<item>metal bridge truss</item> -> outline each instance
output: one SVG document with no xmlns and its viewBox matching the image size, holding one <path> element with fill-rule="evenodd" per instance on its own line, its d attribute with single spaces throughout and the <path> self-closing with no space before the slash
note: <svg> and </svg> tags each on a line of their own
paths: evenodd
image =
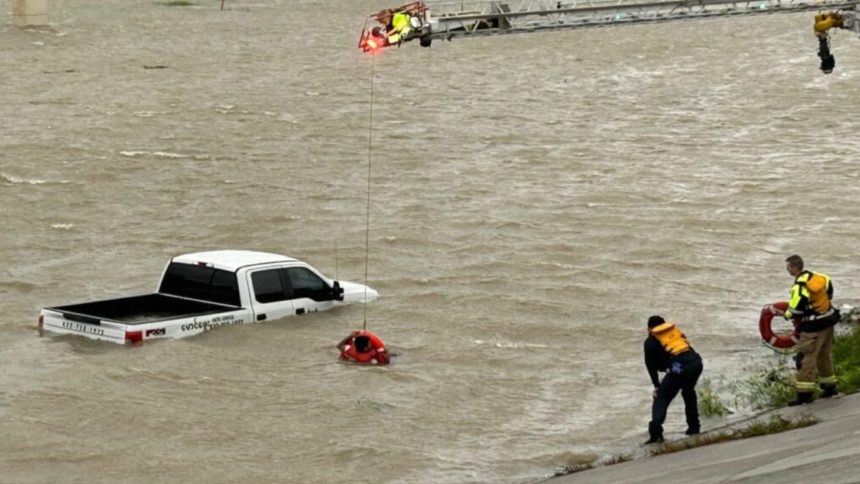
<svg viewBox="0 0 860 484">
<path fill-rule="evenodd" d="M 474 1 L 452 1 L 426 4 L 422 27 L 416 29 L 411 38 L 422 38 L 422 45 L 429 45 L 431 39 L 451 39 L 456 37 L 479 36 L 622 25 L 720 17 L 812 11 L 836 10 L 851 11 L 852 18 L 860 1 L 832 0 L 757 0 L 753 1 L 713 0 L 650 1 L 638 0 L 611 1 L 591 0 L 524 0 L 510 1 L 502 0 Z M 851 25 L 856 32 L 859 26 Z"/>
</svg>

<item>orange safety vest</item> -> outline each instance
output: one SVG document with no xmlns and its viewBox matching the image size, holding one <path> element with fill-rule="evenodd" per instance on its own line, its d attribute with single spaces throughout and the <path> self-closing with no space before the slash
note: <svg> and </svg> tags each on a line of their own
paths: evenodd
<svg viewBox="0 0 860 484">
<path fill-rule="evenodd" d="M 684 352 L 689 350 L 690 346 L 682 332 L 676 327 L 674 323 L 666 322 L 662 324 L 650 329 L 651 334 L 653 334 L 660 344 L 673 356 L 677 356 Z"/>
<path fill-rule="evenodd" d="M 798 316 L 810 316 L 809 311 L 818 315 L 822 315 L 828 312 L 832 308 L 831 301 L 833 293 L 833 287 L 829 276 L 821 273 L 814 273 L 809 271 L 805 271 L 796 277 L 795 283 L 790 290 L 790 298 L 788 302 L 788 307 L 783 316 L 788 319 Z M 808 307 L 802 307 L 801 303 L 805 298 L 808 303 Z"/>
<path fill-rule="evenodd" d="M 812 308 L 817 314 L 822 314 L 831 309 L 831 301 L 832 287 L 829 277 L 823 274 L 817 273 L 813 273 L 811 277 L 806 281 L 805 285 L 809 292 L 809 300 Z"/>
</svg>

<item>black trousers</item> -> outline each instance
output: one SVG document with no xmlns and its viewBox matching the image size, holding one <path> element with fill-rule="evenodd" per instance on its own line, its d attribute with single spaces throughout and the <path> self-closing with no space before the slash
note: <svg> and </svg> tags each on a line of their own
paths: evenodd
<svg viewBox="0 0 860 484">
<path fill-rule="evenodd" d="M 652 404 L 652 419 L 649 425 L 649 432 L 651 437 L 663 436 L 663 425 L 665 421 L 669 405 L 680 391 L 684 400 L 686 421 L 690 430 L 699 431 L 700 425 L 695 386 L 703 370 L 702 359 L 696 354 L 694 358 L 688 358 L 689 361 L 673 363 L 657 390 L 657 395 Z"/>
</svg>

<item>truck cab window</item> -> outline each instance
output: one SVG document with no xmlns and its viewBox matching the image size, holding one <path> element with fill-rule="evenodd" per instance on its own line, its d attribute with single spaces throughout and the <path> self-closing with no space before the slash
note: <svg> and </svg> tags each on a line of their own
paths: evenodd
<svg viewBox="0 0 860 484">
<path fill-rule="evenodd" d="M 194 299 L 216 302 L 236 306 L 240 305 L 240 299 L 236 274 L 228 271 L 180 263 L 171 263 L 165 273 L 158 292 Z"/>
<path fill-rule="evenodd" d="M 291 267 L 286 270 L 293 292 L 293 298 L 309 298 L 318 301 L 332 300 L 330 287 L 321 278 L 311 271 L 302 267 Z"/>
<path fill-rule="evenodd" d="M 254 292 L 256 300 L 261 303 L 267 303 L 279 301 L 287 299 L 283 284 L 278 269 L 258 271 L 251 274 Z"/>
<path fill-rule="evenodd" d="M 239 306 L 240 304 L 238 283 L 237 278 L 235 273 L 221 270 L 215 270 L 212 279 L 212 287 L 214 300 L 224 303 Z"/>
</svg>

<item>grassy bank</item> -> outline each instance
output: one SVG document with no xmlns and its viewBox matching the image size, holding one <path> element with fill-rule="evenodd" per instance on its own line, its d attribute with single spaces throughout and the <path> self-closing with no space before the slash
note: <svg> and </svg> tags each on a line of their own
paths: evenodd
<svg viewBox="0 0 860 484">
<path fill-rule="evenodd" d="M 730 408 L 747 408 L 758 410 L 783 407 L 795 394 L 793 383 L 796 373 L 794 355 L 785 355 L 775 354 L 773 358 L 759 364 L 746 379 L 733 381 L 723 386 L 726 392 L 716 392 L 710 379 L 703 379 L 698 388 L 700 414 L 706 417 L 719 417 L 732 413 Z M 848 322 L 838 324 L 832 355 L 839 389 L 841 393 L 850 394 L 860 391 L 860 323 L 860 311 L 853 310 L 846 314 L 843 320 Z"/>
<path fill-rule="evenodd" d="M 833 353 L 834 362 L 838 384 L 840 391 L 844 393 L 854 393 L 860 390 L 860 326 L 854 324 L 849 330 L 844 333 L 837 336 L 834 344 Z"/>
</svg>

